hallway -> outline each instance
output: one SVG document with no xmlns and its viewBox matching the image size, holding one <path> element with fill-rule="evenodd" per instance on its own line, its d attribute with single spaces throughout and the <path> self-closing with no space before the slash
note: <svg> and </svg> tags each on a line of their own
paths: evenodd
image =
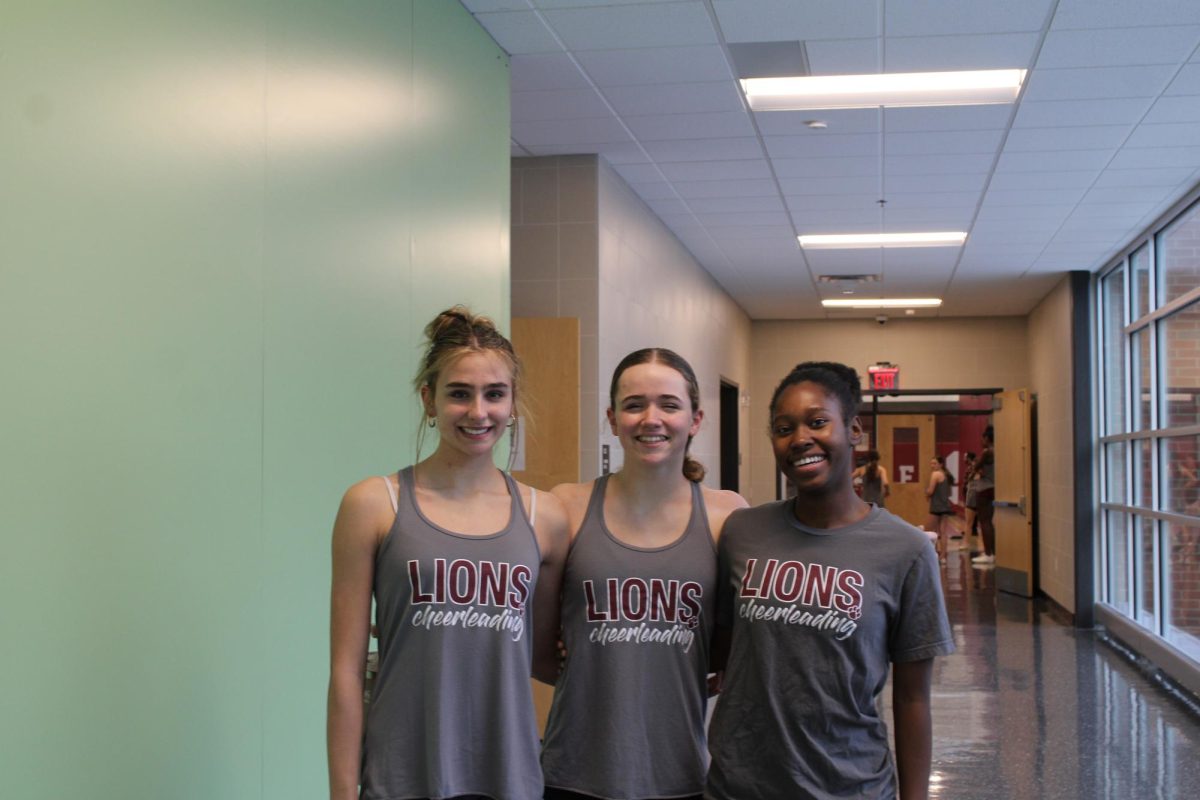
<svg viewBox="0 0 1200 800">
<path fill-rule="evenodd" d="M 1200 798 L 1200 720 L 1148 680 L 1120 654 L 1088 632 L 1074 630 L 1065 612 L 1042 601 L 1033 602 L 994 591 L 991 569 L 971 569 L 965 551 L 953 551 L 942 575 L 958 652 L 936 661 L 933 692 L 934 732 L 931 796 L 959 800 L 1036 800 L 1040 798 Z"/>
</svg>

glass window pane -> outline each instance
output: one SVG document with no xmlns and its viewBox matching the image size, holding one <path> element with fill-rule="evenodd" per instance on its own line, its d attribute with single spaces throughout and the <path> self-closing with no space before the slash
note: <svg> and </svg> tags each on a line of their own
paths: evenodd
<svg viewBox="0 0 1200 800">
<path fill-rule="evenodd" d="M 1162 509 L 1168 511 L 1200 517 L 1200 477 L 1198 463 L 1200 456 L 1200 436 L 1184 436 L 1162 439 L 1160 446 L 1162 457 L 1160 475 L 1164 476 L 1162 483 Z M 1195 585 L 1200 589 L 1200 581 Z"/>
<path fill-rule="evenodd" d="M 1126 416 L 1126 381 L 1124 351 L 1125 297 L 1124 280 L 1124 269 L 1117 269 L 1103 279 L 1101 296 L 1103 328 L 1102 341 L 1102 368 L 1104 381 L 1105 415 L 1105 434 L 1124 433 Z"/>
<path fill-rule="evenodd" d="M 1153 478 L 1153 440 L 1146 439 L 1131 442 L 1134 458 L 1133 481 L 1133 496 L 1131 504 L 1149 509 L 1154 509 Z"/>
<path fill-rule="evenodd" d="M 1135 407 L 1134 430 L 1148 430 L 1151 426 L 1151 374 L 1153 366 L 1151 358 L 1149 328 L 1143 328 L 1132 335 L 1131 345 L 1134 401 Z"/>
<path fill-rule="evenodd" d="M 1195 205 L 1181 216 L 1178 220 L 1159 234 L 1157 248 L 1162 302 L 1166 303 L 1200 286 L 1200 209 L 1200 205 Z"/>
<path fill-rule="evenodd" d="M 1157 538 L 1155 534 L 1156 524 L 1152 518 L 1136 517 L 1134 521 L 1136 569 L 1135 574 L 1137 603 L 1136 620 L 1144 626 L 1157 632 L 1157 621 L 1159 613 L 1157 599 L 1158 582 L 1157 577 Z"/>
<path fill-rule="evenodd" d="M 1130 542 L 1130 532 L 1128 526 L 1128 517 L 1124 512 L 1107 511 L 1107 560 L 1108 582 L 1106 599 L 1109 604 L 1125 615 L 1132 616 L 1132 606 L 1130 596 L 1131 559 Z"/>
<path fill-rule="evenodd" d="M 1134 311 L 1132 319 L 1137 320 L 1149 313 L 1153 309 L 1150 275 L 1149 245 L 1147 244 L 1135 252 L 1130 258 L 1131 287 L 1134 297 L 1133 307 Z"/>
<path fill-rule="evenodd" d="M 1200 333 L 1200 303 L 1188 306 L 1159 323 L 1159 359 L 1162 366 L 1160 392 L 1163 401 L 1160 410 L 1160 427 L 1176 427 L 1200 424 Z"/>
<path fill-rule="evenodd" d="M 1168 527 L 1168 539 L 1169 555 L 1165 580 L 1166 594 L 1169 599 L 1170 615 L 1165 633 L 1167 640 L 1193 658 L 1200 661 L 1200 590 L 1200 531 L 1200 525 L 1185 525 L 1170 523 Z"/>
<path fill-rule="evenodd" d="M 1116 504 L 1124 504 L 1128 503 L 1126 488 L 1127 442 L 1116 442 L 1104 445 L 1106 492 L 1104 501 Z"/>
</svg>

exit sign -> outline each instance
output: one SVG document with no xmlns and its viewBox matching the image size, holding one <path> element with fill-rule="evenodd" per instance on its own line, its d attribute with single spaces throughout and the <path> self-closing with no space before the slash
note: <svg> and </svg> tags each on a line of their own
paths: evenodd
<svg viewBox="0 0 1200 800">
<path fill-rule="evenodd" d="M 899 390 L 899 366 L 884 362 L 868 366 L 868 373 L 870 389 L 875 390 Z"/>
</svg>

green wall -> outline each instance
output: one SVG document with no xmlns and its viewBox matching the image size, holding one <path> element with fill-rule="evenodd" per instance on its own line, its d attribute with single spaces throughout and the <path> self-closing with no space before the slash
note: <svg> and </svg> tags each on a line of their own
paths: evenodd
<svg viewBox="0 0 1200 800">
<path fill-rule="evenodd" d="M 50 3 L 7 0 L 0 15 L 0 559 L 0 796 L 27 798 L 318 798 L 326 796 L 323 741 L 330 527 L 342 491 L 354 480 L 410 462 L 419 414 L 409 386 L 421 328 L 437 309 L 461 301 L 508 319 L 508 75 L 504 56 L 455 0 Z"/>
</svg>

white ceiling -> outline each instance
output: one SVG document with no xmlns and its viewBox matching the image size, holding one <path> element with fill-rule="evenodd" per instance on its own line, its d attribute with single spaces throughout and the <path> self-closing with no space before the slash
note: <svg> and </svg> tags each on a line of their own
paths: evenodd
<svg viewBox="0 0 1200 800">
<path fill-rule="evenodd" d="M 817 282 L 822 274 L 876 273 L 881 280 L 855 290 L 863 295 L 944 297 L 940 316 L 1027 314 L 1068 269 L 1094 270 L 1200 180 L 1200 0 L 545 0 L 461 0 L 512 59 L 512 153 L 520 156 L 599 152 L 752 318 L 821 317 L 820 298 L 843 296 L 844 284 Z M 729 44 L 803 41 L 811 74 L 1022 68 L 1030 70 L 1021 97 L 1014 105 L 750 113 L 740 92 Z M 803 252 L 794 238 L 799 234 L 881 231 L 968 230 L 964 247 Z M 823 131 L 804 126 L 812 118 L 829 123 Z"/>
</svg>

